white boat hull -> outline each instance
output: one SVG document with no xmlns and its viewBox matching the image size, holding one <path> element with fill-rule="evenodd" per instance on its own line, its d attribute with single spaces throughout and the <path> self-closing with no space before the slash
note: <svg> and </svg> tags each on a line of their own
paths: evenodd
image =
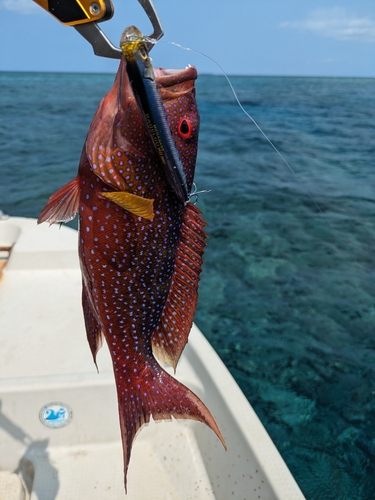
<svg viewBox="0 0 375 500">
<path fill-rule="evenodd" d="M 81 304 L 81 277 L 77 254 L 77 231 L 64 227 L 37 226 L 34 219 L 12 218 L 0 222 L 0 248 L 15 242 L 11 255 L 0 280 L 0 500 L 111 500 L 125 498 L 131 500 L 245 499 L 284 499 L 297 500 L 305 498 L 255 413 L 228 371 L 197 327 L 193 325 L 188 344 L 178 365 L 176 377 L 200 396 L 212 413 L 226 441 L 227 452 L 212 431 L 202 424 L 191 421 L 152 422 L 140 432 L 134 443 L 128 473 L 128 493 L 125 497 L 123 482 L 123 464 L 115 386 L 109 352 L 104 345 L 98 356 L 99 375 L 96 371 L 86 339 Z M 51 413 L 61 407 L 64 418 L 51 419 Z"/>
</svg>

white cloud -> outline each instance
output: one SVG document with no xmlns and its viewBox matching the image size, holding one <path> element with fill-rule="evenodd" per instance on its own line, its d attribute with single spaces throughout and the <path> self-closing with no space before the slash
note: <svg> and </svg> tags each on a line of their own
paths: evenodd
<svg viewBox="0 0 375 500">
<path fill-rule="evenodd" d="M 280 27 L 312 32 L 319 36 L 328 37 L 338 40 L 350 41 L 375 42 L 375 21 L 368 17 L 359 17 L 353 14 L 348 13 L 345 9 L 336 7 L 337 8 L 315 10 L 311 12 L 306 20 L 294 22 L 283 22 Z"/>
<path fill-rule="evenodd" d="M 26 15 L 31 14 L 37 12 L 41 9 L 36 3 L 31 0 L 0 0 L 0 7 L 3 9 Z"/>
</svg>

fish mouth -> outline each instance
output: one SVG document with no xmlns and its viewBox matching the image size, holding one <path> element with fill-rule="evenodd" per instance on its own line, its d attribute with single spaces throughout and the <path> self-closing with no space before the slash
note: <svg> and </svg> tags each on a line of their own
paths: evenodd
<svg viewBox="0 0 375 500">
<path fill-rule="evenodd" d="M 193 66 L 188 66 L 184 69 L 172 69 L 158 68 L 154 68 L 155 79 L 160 86 L 165 87 L 173 86 L 177 84 L 193 81 L 197 79 L 197 69 Z"/>
<path fill-rule="evenodd" d="M 183 69 L 175 69 L 153 68 L 156 82 L 164 97 L 168 95 L 176 97 L 177 94 L 183 94 L 190 91 L 194 88 L 194 83 L 198 76 L 197 69 L 193 66 L 190 65 Z M 113 92 L 117 92 L 117 100 L 119 107 L 126 109 L 127 105 L 134 100 L 134 97 L 130 82 L 126 70 L 126 63 L 124 58 L 122 58 L 114 87 Z"/>
</svg>

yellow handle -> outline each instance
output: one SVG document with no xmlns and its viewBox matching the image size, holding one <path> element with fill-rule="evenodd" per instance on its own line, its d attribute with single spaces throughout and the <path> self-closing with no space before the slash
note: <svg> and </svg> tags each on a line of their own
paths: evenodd
<svg viewBox="0 0 375 500">
<path fill-rule="evenodd" d="M 93 22 L 99 22 L 107 20 L 113 16 L 114 10 L 111 0 L 32 0 L 35 2 L 45 10 L 51 14 L 64 24 L 71 26 Z"/>
</svg>

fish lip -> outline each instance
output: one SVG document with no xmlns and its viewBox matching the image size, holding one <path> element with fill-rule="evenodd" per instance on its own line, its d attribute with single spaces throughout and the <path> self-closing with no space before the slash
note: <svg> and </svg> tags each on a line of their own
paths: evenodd
<svg viewBox="0 0 375 500">
<path fill-rule="evenodd" d="M 163 92 L 163 88 L 167 92 L 172 91 L 175 97 L 178 93 L 182 93 L 194 87 L 194 82 L 198 76 L 197 69 L 193 66 L 190 65 L 183 69 L 154 68 L 155 79 L 159 90 Z M 126 62 L 124 57 L 122 57 L 117 75 L 115 84 L 112 90 L 117 92 L 117 103 L 118 109 L 122 108 L 126 110 L 131 102 L 135 101 L 131 86 L 126 70 Z"/>
<path fill-rule="evenodd" d="M 195 66 L 189 66 L 184 69 L 176 69 L 154 68 L 155 78 L 158 84 L 165 87 L 176 85 L 176 83 L 182 83 L 194 80 L 196 80 L 198 75 Z"/>
</svg>

